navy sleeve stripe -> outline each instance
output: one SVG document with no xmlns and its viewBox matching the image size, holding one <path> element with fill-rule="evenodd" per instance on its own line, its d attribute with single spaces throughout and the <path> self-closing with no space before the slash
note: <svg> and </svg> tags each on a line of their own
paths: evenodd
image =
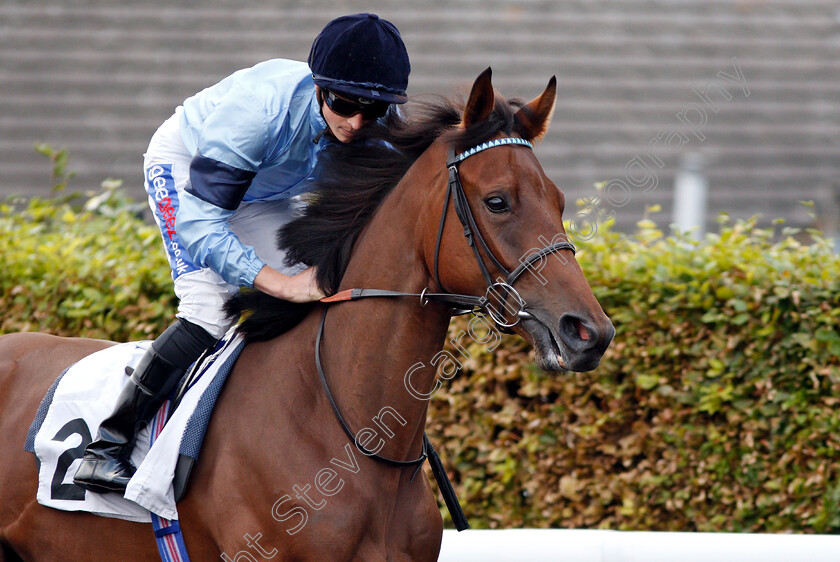
<svg viewBox="0 0 840 562">
<path fill-rule="evenodd" d="M 191 186 L 186 189 L 187 192 L 209 203 L 224 209 L 231 210 L 237 209 L 257 172 L 238 169 L 223 163 L 197 154 L 191 161 L 190 172 Z"/>
</svg>

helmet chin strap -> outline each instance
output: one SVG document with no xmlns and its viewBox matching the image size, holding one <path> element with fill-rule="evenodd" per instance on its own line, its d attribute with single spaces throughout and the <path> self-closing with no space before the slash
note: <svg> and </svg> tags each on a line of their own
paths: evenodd
<svg viewBox="0 0 840 562">
<path fill-rule="evenodd" d="M 312 140 L 313 144 L 318 144 L 323 136 L 327 133 L 331 133 L 331 132 L 328 126 L 327 126 L 319 132 L 317 134 Z"/>
<path fill-rule="evenodd" d="M 324 135 L 328 134 L 334 137 L 334 136 L 328 124 L 325 128 L 318 132 L 312 140 L 313 144 L 318 144 Z M 316 84 L 316 93 L 318 101 L 319 109 L 323 119 L 323 108 L 324 102 L 322 89 Z"/>
<path fill-rule="evenodd" d="M 324 105 L 323 91 L 320 86 L 316 85 L 315 84 L 317 99 L 318 99 L 319 109 L 321 112 L 323 117 L 323 103 Z"/>
</svg>

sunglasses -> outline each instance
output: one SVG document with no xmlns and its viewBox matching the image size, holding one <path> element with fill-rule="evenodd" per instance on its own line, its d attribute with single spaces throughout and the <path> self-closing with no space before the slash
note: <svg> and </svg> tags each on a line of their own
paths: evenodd
<svg viewBox="0 0 840 562">
<path fill-rule="evenodd" d="M 387 111 L 390 104 L 385 102 L 372 100 L 363 97 L 359 97 L 354 100 L 342 97 L 329 90 L 323 90 L 325 94 L 324 99 L 331 111 L 343 117 L 351 117 L 359 113 L 361 113 L 364 120 L 370 120 L 377 119 L 384 116 Z"/>
</svg>

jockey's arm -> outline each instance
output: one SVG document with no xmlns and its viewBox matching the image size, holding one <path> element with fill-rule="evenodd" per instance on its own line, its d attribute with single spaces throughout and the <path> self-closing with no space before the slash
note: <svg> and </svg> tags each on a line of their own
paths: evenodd
<svg viewBox="0 0 840 562">
<path fill-rule="evenodd" d="M 208 115 L 196 140 L 197 152 L 190 165 L 190 184 L 183 194 L 177 217 L 179 232 L 194 263 L 217 272 L 226 282 L 236 286 L 254 288 L 276 297 L 295 302 L 307 302 L 323 296 L 317 288 L 312 271 L 307 270 L 294 276 L 288 276 L 272 268 L 259 258 L 252 247 L 243 243 L 230 228 L 229 221 L 245 196 L 257 172 L 265 162 L 269 148 L 275 141 L 276 132 L 269 126 L 268 113 L 265 101 L 248 88 L 240 87 L 229 91 Z"/>
<path fill-rule="evenodd" d="M 314 279 L 314 270 L 310 268 L 294 276 L 288 276 L 273 269 L 257 256 L 253 248 L 242 243 L 229 227 L 229 220 L 240 203 L 255 173 L 237 169 L 198 155 L 194 159 L 191 168 L 191 186 L 183 193 L 177 215 L 179 232 L 188 252 L 196 264 L 212 269 L 231 285 L 251 287 L 276 297 L 295 302 L 308 302 L 323 297 Z"/>
<path fill-rule="evenodd" d="M 265 264 L 256 254 L 253 248 L 242 243 L 229 227 L 229 220 L 233 213 L 202 200 L 188 192 L 184 192 L 181 196 L 180 207 L 177 212 L 177 222 L 179 233 L 193 262 L 200 267 L 211 269 L 217 273 L 228 283 L 235 286 L 253 287 L 255 277 Z"/>
</svg>

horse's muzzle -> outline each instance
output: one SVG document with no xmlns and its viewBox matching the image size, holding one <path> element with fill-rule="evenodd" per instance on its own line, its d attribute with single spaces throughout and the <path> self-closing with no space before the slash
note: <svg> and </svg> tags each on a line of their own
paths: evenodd
<svg viewBox="0 0 840 562">
<path fill-rule="evenodd" d="M 615 335 L 615 329 L 610 320 L 605 315 L 600 327 L 574 314 L 566 313 L 559 319 L 558 334 L 566 352 L 565 362 L 568 369 L 575 371 L 588 371 L 597 367 L 602 357 Z"/>
<path fill-rule="evenodd" d="M 583 372 L 595 369 L 600 363 L 602 357 L 615 335 L 615 329 L 606 315 L 598 324 L 571 313 L 563 314 L 557 322 L 546 322 L 539 312 L 528 311 L 527 315 L 522 315 L 523 327 L 532 338 L 535 351 L 535 361 L 541 369 L 548 372 L 567 371 Z"/>
</svg>

